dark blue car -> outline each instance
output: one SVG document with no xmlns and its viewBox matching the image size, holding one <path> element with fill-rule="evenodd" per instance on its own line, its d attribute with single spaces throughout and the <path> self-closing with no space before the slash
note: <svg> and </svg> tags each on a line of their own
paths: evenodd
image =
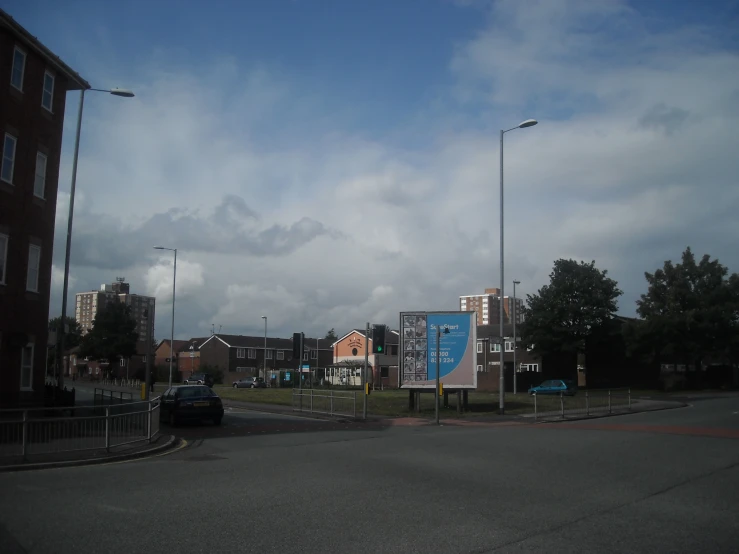
<svg viewBox="0 0 739 554">
<path fill-rule="evenodd" d="M 540 395 L 557 395 L 561 394 L 569 396 L 575 395 L 577 391 L 577 385 L 572 380 L 562 380 L 557 379 L 553 380 L 547 380 L 540 385 L 529 389 L 529 394 L 531 395 L 535 394 Z"/>
</svg>

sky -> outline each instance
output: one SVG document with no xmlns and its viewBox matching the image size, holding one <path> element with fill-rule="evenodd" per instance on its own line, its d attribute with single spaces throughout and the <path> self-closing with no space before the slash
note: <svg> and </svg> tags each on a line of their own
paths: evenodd
<svg viewBox="0 0 739 554">
<path fill-rule="evenodd" d="M 739 1 L 501 0 L 313 0 L 189 1 L 3 0 L 2 7 L 96 88 L 128 87 L 137 95 L 130 100 L 92 91 L 85 98 L 72 242 L 70 296 L 125 277 L 133 292 L 157 296 L 156 338 L 170 337 L 174 256 L 153 246 L 178 248 L 174 338 L 202 336 L 212 332 L 262 335 L 265 315 L 270 336 L 323 335 L 333 327 L 339 336 L 368 322 L 397 326 L 400 311 L 458 310 L 458 297 L 499 286 L 500 132 L 533 117 L 539 125 L 505 134 L 505 294 L 518 279 L 517 296 L 533 294 L 548 282 L 556 258 L 593 261 L 620 285 L 619 313 L 631 317 L 647 285 L 644 275 L 681 256 L 685 248 L 717 258 L 733 272 L 739 270 L 739 131 Z M 55 236 L 51 316 L 61 313 L 62 276 L 78 92 L 68 93 Z"/>
</svg>

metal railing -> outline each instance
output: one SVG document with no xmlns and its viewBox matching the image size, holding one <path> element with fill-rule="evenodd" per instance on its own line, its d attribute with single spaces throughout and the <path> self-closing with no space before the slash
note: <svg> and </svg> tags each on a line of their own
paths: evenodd
<svg viewBox="0 0 739 554">
<path fill-rule="evenodd" d="M 319 414 L 325 414 L 331 416 L 345 416 L 356 418 L 357 412 L 357 391 L 340 391 L 317 389 L 293 389 L 292 396 L 292 404 L 293 410 Z"/>
<path fill-rule="evenodd" d="M 596 415 L 611 414 L 615 411 L 631 410 L 632 405 L 630 388 L 624 389 L 592 390 L 580 391 L 571 396 L 560 393 L 556 395 L 542 395 L 533 394 L 534 419 L 557 417 L 565 419 L 569 416 L 579 417 L 583 415 L 587 416 Z"/>
<path fill-rule="evenodd" d="M 136 389 L 140 389 L 143 381 L 139 379 L 101 379 L 100 384 L 104 385 Z"/>
<path fill-rule="evenodd" d="M 25 461 L 31 456 L 90 450 L 110 452 L 112 448 L 144 441 L 150 442 L 159 432 L 160 398 L 147 401 L 97 407 L 10 409 L 0 410 L 0 458 L 21 458 Z"/>
<path fill-rule="evenodd" d="M 129 403 L 133 403 L 133 395 L 131 392 L 123 391 L 115 391 L 106 389 L 96 388 L 95 387 L 94 392 L 93 402 L 96 406 L 101 405 L 103 406 L 108 405 Z"/>
</svg>

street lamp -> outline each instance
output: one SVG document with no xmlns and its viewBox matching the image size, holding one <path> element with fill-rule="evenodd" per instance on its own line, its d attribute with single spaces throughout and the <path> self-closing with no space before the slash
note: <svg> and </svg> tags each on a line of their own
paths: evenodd
<svg viewBox="0 0 739 554">
<path fill-rule="evenodd" d="M 517 309 L 516 294 L 516 285 L 521 283 L 515 279 L 513 282 L 513 306 L 512 310 L 513 320 L 513 393 L 517 395 L 517 364 L 516 360 L 517 346 L 516 330 L 517 318 L 516 307 Z"/>
<path fill-rule="evenodd" d="M 264 356 L 263 360 L 264 376 L 265 384 L 267 381 L 267 326 L 268 320 L 267 316 L 261 316 L 264 321 Z"/>
<path fill-rule="evenodd" d="M 161 250 L 174 251 L 173 280 L 173 288 L 172 311 L 171 337 L 170 348 L 170 356 L 169 379 L 169 387 L 172 387 L 172 370 L 173 372 L 172 362 L 174 353 L 173 351 L 174 347 L 173 343 L 174 339 L 175 308 L 176 271 L 177 249 L 160 246 L 155 246 L 154 249 Z"/>
<path fill-rule="evenodd" d="M 80 92 L 74 152 L 69 205 L 65 258 L 65 266 L 63 279 L 62 312 L 60 326 L 58 333 L 57 357 L 58 365 L 58 387 L 63 386 L 63 362 L 65 339 L 65 328 L 70 262 L 72 229 L 78 159 L 80 141 L 85 89 L 83 88 Z M 127 98 L 134 97 L 134 93 L 130 90 L 117 88 L 109 89 L 100 89 L 88 88 L 87 90 L 109 93 L 113 95 Z"/>
<path fill-rule="evenodd" d="M 527 119 L 515 127 L 505 130 L 500 130 L 500 284 L 500 304 L 499 309 L 500 327 L 499 331 L 500 349 L 499 392 L 499 410 L 501 415 L 505 413 L 505 388 L 504 365 L 504 318 L 504 191 L 503 168 L 503 156 L 504 134 L 513 130 L 527 128 L 538 124 L 537 120 L 531 119 Z"/>
</svg>

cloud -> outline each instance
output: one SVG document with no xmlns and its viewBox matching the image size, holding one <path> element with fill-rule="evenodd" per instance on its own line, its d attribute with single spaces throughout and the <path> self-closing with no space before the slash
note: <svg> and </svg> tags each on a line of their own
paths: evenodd
<svg viewBox="0 0 739 554">
<path fill-rule="evenodd" d="M 733 270 L 739 269 L 739 258 L 735 251 L 738 161 L 734 151 L 739 115 L 739 57 L 698 24 L 653 26 L 650 19 L 625 1 L 464 2 L 487 14 L 479 31 L 457 44 L 449 61 L 449 81 L 430 109 L 420 104 L 419 114 L 435 113 L 434 121 L 414 120 L 411 130 L 425 139 L 403 148 L 348 127 L 340 115 L 346 109 L 301 93 L 301 79 L 268 67 L 249 67 L 227 58 L 204 67 L 175 70 L 160 53 L 140 72 L 134 99 L 86 106 L 71 266 L 78 288 L 112 281 L 120 274 L 164 304 L 171 300 L 171 262 L 151 249 L 155 243 L 178 249 L 176 337 L 206 334 L 214 324 L 225 332 L 262 334 L 262 314 L 269 317 L 270 334 L 344 332 L 368 321 L 396 325 L 399 310 L 456 310 L 459 296 L 499 285 L 499 130 L 534 116 L 541 124 L 505 135 L 505 219 L 506 291 L 517 278 L 522 296 L 546 284 L 555 258 L 595 259 L 626 291 L 620 303 L 623 314 L 634 314 L 634 301 L 646 288 L 643 274 L 680 255 L 686 246 L 716 256 Z M 65 156 L 58 207 L 56 264 L 62 267 L 69 164 Z M 387 121 L 388 133 L 404 137 L 409 130 Z M 157 329 L 169 329 L 166 311 L 159 309 Z"/>
</svg>

